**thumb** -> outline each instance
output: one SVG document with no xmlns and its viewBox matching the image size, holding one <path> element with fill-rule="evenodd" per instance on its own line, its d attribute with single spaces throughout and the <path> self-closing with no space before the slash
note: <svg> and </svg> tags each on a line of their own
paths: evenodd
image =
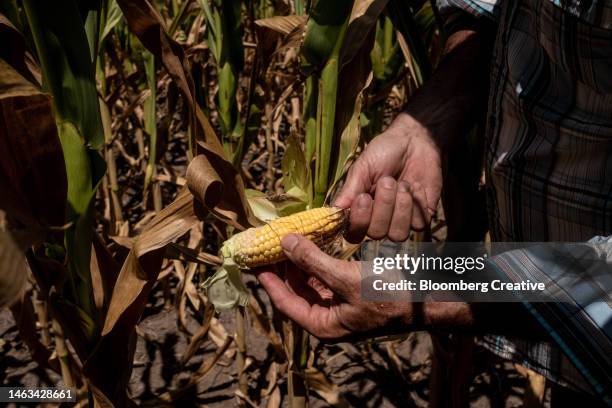
<svg viewBox="0 0 612 408">
<path fill-rule="evenodd" d="M 345 296 L 349 293 L 350 282 L 356 279 L 350 272 L 350 262 L 340 261 L 326 254 L 317 247 L 314 243 L 299 235 L 295 234 L 289 234 L 282 239 L 281 245 L 289 260 L 308 275 L 316 277 L 335 293 Z"/>
</svg>

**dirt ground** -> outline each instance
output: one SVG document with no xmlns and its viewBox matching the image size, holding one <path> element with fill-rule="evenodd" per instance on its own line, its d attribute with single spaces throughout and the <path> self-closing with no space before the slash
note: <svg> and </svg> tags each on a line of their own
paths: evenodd
<svg viewBox="0 0 612 408">
<path fill-rule="evenodd" d="M 428 382 L 431 369 L 431 341 L 428 333 L 419 332 L 408 335 L 404 340 L 393 340 L 391 346 L 397 356 L 395 365 L 390 357 L 388 343 L 375 341 L 358 343 L 320 344 L 315 338 L 310 341 L 317 354 L 315 365 L 336 388 L 340 399 L 353 407 L 424 407 L 428 405 Z M 140 332 L 129 389 L 132 397 L 137 403 L 149 406 L 160 406 L 158 396 L 167 390 L 181 387 L 205 360 L 212 356 L 218 346 L 208 339 L 189 361 L 183 366 L 180 361 L 189 341 L 189 335 L 179 329 L 176 308 L 165 304 L 159 288 L 139 325 Z M 497 359 L 483 349 L 477 349 L 474 356 L 475 376 L 471 389 L 471 406 L 476 407 L 519 407 L 525 381 L 514 369 L 512 364 Z M 52 371 L 40 368 L 30 357 L 26 346 L 20 341 L 14 321 L 9 311 L 0 311 L 0 386 L 55 386 L 61 381 L 60 377 Z M 238 405 L 235 393 L 237 386 L 236 368 L 234 362 L 223 357 L 208 374 L 173 405 L 183 407 L 221 407 Z M 266 337 L 248 324 L 247 343 L 248 356 L 249 396 L 251 400 L 267 402 L 260 394 L 268 385 L 266 374 L 271 361 L 270 345 Z M 230 312 L 219 315 L 219 321 L 229 333 L 233 332 L 234 315 Z M 318 393 L 312 392 L 311 407 L 330 406 Z M 277 381 L 281 396 L 286 394 L 287 384 L 284 378 Z M 195 331 L 199 324 L 188 316 L 188 330 Z M 281 406 L 289 406 L 286 398 L 281 401 Z M 262 299 L 267 299 L 263 293 L 258 293 Z"/>
</svg>

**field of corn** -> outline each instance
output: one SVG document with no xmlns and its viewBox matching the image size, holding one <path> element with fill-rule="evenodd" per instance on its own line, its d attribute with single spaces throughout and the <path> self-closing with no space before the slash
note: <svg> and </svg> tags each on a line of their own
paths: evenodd
<svg viewBox="0 0 612 408">
<path fill-rule="evenodd" d="M 223 242 L 240 231 L 294 213 L 328 204 L 354 158 L 385 126 L 434 70 L 446 40 L 429 0 L 4 0 L 0 1 L 0 307 L 1 386 L 70 386 L 78 390 L 78 405 L 103 407 L 152 406 L 428 406 L 461 397 L 477 406 L 509 406 L 520 401 L 525 381 L 510 364 L 494 360 L 468 338 L 412 333 L 397 338 L 334 344 L 321 343 L 275 311 L 253 277 L 223 263 L 219 253 Z M 478 190 L 463 180 L 453 190 L 454 213 L 439 211 L 431 233 L 411 238 L 440 240 L 470 234 L 470 225 L 478 225 Z M 450 163 L 459 180 L 479 179 L 478 164 L 466 134 L 465 162 Z M 239 290 L 211 299 L 202 284 L 214 274 L 221 283 L 238 273 Z M 337 256 L 356 256 L 358 247 L 345 244 L 336 247 Z M 218 312 L 212 303 L 228 310 Z"/>
</svg>

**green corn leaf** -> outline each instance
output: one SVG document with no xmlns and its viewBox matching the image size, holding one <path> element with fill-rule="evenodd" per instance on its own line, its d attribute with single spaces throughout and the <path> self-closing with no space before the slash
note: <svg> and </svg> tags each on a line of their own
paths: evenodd
<svg viewBox="0 0 612 408">
<path fill-rule="evenodd" d="M 184 1 L 178 9 L 175 14 L 170 26 L 168 30 L 168 35 L 173 36 L 179 27 L 181 23 L 188 14 L 188 6 L 190 5 L 190 1 Z"/>
<path fill-rule="evenodd" d="M 283 185 L 286 193 L 287 193 L 296 187 L 299 191 L 306 192 L 309 190 L 310 180 L 311 177 L 309 167 L 307 163 L 305 154 L 299 139 L 295 134 L 291 134 L 286 142 L 287 146 L 281 164 L 281 168 L 283 176 Z M 306 198 L 309 203 L 311 199 L 307 196 L 298 198 Z"/>
<path fill-rule="evenodd" d="M 234 153 L 240 150 L 240 139 L 244 133 L 244 127 L 240 122 L 236 96 L 238 88 L 238 76 L 244 65 L 244 49 L 242 43 L 243 32 L 241 22 L 242 5 L 241 0 L 199 0 L 202 11 L 206 20 L 208 33 L 208 45 L 217 63 L 219 89 L 217 95 L 217 101 L 220 123 L 222 132 L 224 149 L 227 157 L 234 157 Z"/>
<path fill-rule="evenodd" d="M 304 58 L 302 65 L 303 69 L 307 71 L 311 68 L 322 67 L 331 57 L 343 30 L 344 29 L 353 6 L 353 0 L 338 0 L 334 1 L 322 0 L 318 0 L 313 4 L 307 25 L 306 34 L 302 48 L 301 53 Z"/>
<path fill-rule="evenodd" d="M 105 164 L 96 150 L 103 145 L 104 137 L 94 76 L 94 69 L 83 21 L 77 4 L 71 0 L 60 0 L 52 2 L 24 0 L 24 6 L 42 69 L 44 86 L 52 94 L 56 122 L 64 156 L 68 180 L 66 220 L 73 225 L 64 233 L 70 276 L 68 282 L 73 300 L 92 318 L 97 315 L 93 303 L 90 266 L 92 223 L 92 201 L 105 169 Z M 88 327 L 82 327 L 91 341 L 96 334 Z"/>
<path fill-rule="evenodd" d="M 83 21 L 76 3 L 72 0 L 42 1 L 26 0 L 23 2 L 33 35 L 44 78 L 44 85 L 53 95 L 56 115 L 60 121 L 71 121 L 76 125 L 87 144 L 94 149 L 100 148 L 104 141 L 94 77 L 94 71 Z"/>
<path fill-rule="evenodd" d="M 105 7 L 102 9 L 104 10 L 103 19 L 100 25 L 100 31 L 99 44 L 102 44 L 106 38 L 112 31 L 122 19 L 123 16 L 121 10 L 117 4 L 115 0 L 109 0 L 104 2 Z"/>
</svg>

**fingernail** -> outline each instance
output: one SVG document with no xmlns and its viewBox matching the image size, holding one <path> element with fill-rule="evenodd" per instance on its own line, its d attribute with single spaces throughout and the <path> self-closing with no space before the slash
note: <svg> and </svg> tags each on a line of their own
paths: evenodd
<svg viewBox="0 0 612 408">
<path fill-rule="evenodd" d="M 410 191 L 410 185 L 409 183 L 405 181 L 401 181 L 398 186 L 398 191 L 405 193 L 409 193 Z"/>
<path fill-rule="evenodd" d="M 391 189 L 395 187 L 395 181 L 393 178 L 389 177 L 384 177 L 381 181 L 382 187 L 387 189 Z"/>
<path fill-rule="evenodd" d="M 295 247 L 297 246 L 299 239 L 297 235 L 293 234 L 290 234 L 286 236 L 281 240 L 281 245 L 284 250 L 290 252 L 292 252 Z"/>
<path fill-rule="evenodd" d="M 371 200 L 369 196 L 368 195 L 364 193 L 365 194 L 362 194 L 358 197 L 357 206 L 358 209 L 367 209 L 370 205 Z"/>
</svg>

